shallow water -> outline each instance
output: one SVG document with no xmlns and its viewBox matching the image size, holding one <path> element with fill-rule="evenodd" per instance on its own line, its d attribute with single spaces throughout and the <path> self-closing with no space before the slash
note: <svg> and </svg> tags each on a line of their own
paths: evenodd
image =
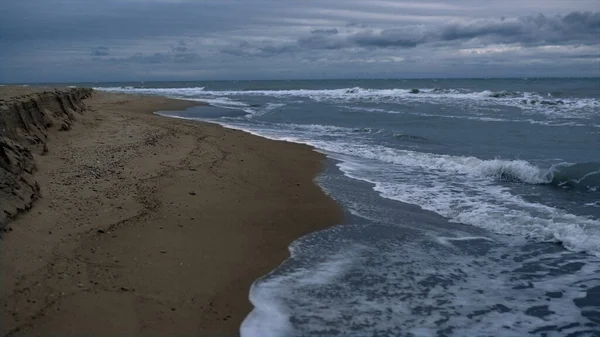
<svg viewBox="0 0 600 337">
<path fill-rule="evenodd" d="M 598 79 L 505 79 L 501 80 L 292 81 L 156 83 L 137 89 L 134 84 L 108 84 L 103 90 L 152 94 L 208 101 L 212 106 L 165 114 L 175 117 L 207 120 L 267 137 L 310 144 L 330 157 L 333 163 L 320 180 L 320 185 L 347 209 L 349 223 L 301 238 L 291 246 L 293 258 L 254 284 L 250 296 L 256 308 L 241 328 L 244 336 L 277 335 L 495 335 L 593 335 L 600 330 L 600 165 L 600 83 Z"/>
<path fill-rule="evenodd" d="M 293 258 L 256 283 L 251 292 L 251 299 L 258 308 L 245 320 L 242 330 L 244 336 L 261 336 L 277 330 L 281 336 L 293 335 L 462 336 L 513 336 L 530 334 L 562 336 L 571 334 L 592 335 L 598 331 L 600 260 L 583 253 L 569 252 L 557 244 L 536 243 L 517 237 L 498 235 L 475 227 L 449 222 L 440 216 L 413 206 L 393 201 L 376 202 L 379 196 L 371 190 L 369 184 L 353 181 L 330 168 L 319 182 L 335 195 L 349 211 L 349 224 L 332 228 L 300 239 L 291 246 Z"/>
</svg>

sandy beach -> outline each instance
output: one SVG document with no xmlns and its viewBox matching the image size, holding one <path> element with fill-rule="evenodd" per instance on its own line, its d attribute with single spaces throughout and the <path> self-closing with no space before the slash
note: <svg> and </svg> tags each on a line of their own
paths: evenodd
<svg viewBox="0 0 600 337">
<path fill-rule="evenodd" d="M 56 127 L 47 130 L 47 152 L 31 150 L 36 166 L 33 177 L 39 184 L 40 198 L 33 202 L 33 207 L 8 222 L 0 248 L 0 300 L 1 336 L 120 336 L 237 335 L 242 321 L 252 308 L 247 296 L 251 283 L 287 258 L 289 243 L 303 235 L 342 222 L 342 209 L 312 181 L 322 168 L 324 157 L 307 146 L 269 140 L 211 124 L 161 117 L 153 113 L 160 110 L 180 110 L 197 103 L 154 97 L 96 92 L 84 101 L 85 107 L 75 114 L 67 132 Z M 0 98 L 7 101 L 13 96 L 34 94 L 40 88 L 0 87 Z"/>
</svg>

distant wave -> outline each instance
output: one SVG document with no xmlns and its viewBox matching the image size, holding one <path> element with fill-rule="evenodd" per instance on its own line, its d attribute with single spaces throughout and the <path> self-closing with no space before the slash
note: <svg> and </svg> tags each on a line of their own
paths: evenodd
<svg viewBox="0 0 600 337">
<path fill-rule="evenodd" d="M 332 89 L 304 89 L 282 90 L 228 90 L 220 91 L 208 90 L 204 87 L 172 88 L 101 87 L 94 89 L 115 92 L 134 93 L 156 95 L 163 95 L 176 98 L 200 98 L 208 96 L 252 96 L 287 97 L 300 97 L 307 98 L 317 101 L 329 101 L 341 103 L 363 102 L 386 103 L 416 102 L 434 104 L 445 104 L 450 103 L 471 106 L 492 106 L 497 105 L 517 107 L 525 111 L 560 116 L 566 116 L 576 118 L 587 118 L 595 113 L 600 106 L 600 100 L 593 98 L 556 98 L 550 93 L 539 93 L 508 91 L 475 91 L 467 89 L 416 88 L 408 89 L 399 88 L 385 89 L 372 89 L 359 87 Z"/>
<path fill-rule="evenodd" d="M 247 111 L 249 117 L 265 113 L 282 105 L 272 103 L 261 110 L 242 102 L 231 99 L 232 96 L 251 95 L 281 97 L 304 97 L 319 101 L 329 100 L 347 102 L 368 100 L 378 102 L 405 100 L 422 100 L 426 103 L 456 101 L 454 102 L 487 103 L 518 106 L 524 109 L 535 109 L 541 107 L 547 110 L 539 110 L 554 113 L 563 113 L 575 112 L 578 118 L 588 112 L 595 114 L 600 106 L 599 99 L 585 98 L 580 99 L 568 98 L 555 99 L 551 93 L 544 94 L 513 91 L 475 91 L 464 89 L 416 88 L 408 89 L 371 89 L 359 87 L 332 89 L 254 90 L 220 91 L 205 90 L 205 87 L 169 88 L 149 88 L 114 87 L 96 89 L 115 92 L 131 92 L 207 101 L 211 105 Z M 428 162 L 438 169 L 459 171 L 457 173 L 494 178 L 507 181 L 517 181 L 530 184 L 540 184 L 581 189 L 597 190 L 600 185 L 599 163 L 559 164 L 545 170 L 536 167 L 525 161 L 485 160 L 469 157 L 439 157 L 428 157 Z M 292 127 L 298 129 L 309 129 L 314 132 L 337 132 L 350 130 L 331 126 L 307 125 Z M 478 119 L 484 121 L 514 121 L 506 119 L 476 116 L 456 116 L 456 118 Z M 404 141 L 428 141 L 417 136 L 399 134 L 394 136 Z M 580 126 L 580 123 L 557 123 L 556 126 Z M 526 122 L 553 125 L 545 121 L 525 120 Z"/>
<path fill-rule="evenodd" d="M 205 89 L 205 87 L 196 87 L 174 88 L 146 88 L 130 86 L 123 86 L 119 87 L 94 87 L 95 90 L 111 92 L 128 93 L 144 94 L 153 95 L 158 95 L 174 97 L 183 98 L 196 97 L 199 93 Z"/>
</svg>

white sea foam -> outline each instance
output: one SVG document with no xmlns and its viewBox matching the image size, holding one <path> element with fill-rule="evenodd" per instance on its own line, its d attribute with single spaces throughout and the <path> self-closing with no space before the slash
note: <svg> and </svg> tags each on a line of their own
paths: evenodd
<svg viewBox="0 0 600 337">
<path fill-rule="evenodd" d="M 340 103 L 355 102 L 391 103 L 416 102 L 435 104 L 455 104 L 468 107 L 485 106 L 493 108 L 493 106 L 506 106 L 517 107 L 527 112 L 543 114 L 550 117 L 589 118 L 600 108 L 600 100 L 591 98 L 567 98 L 559 99 L 546 97 L 542 94 L 523 92 L 507 93 L 501 92 L 495 93 L 487 90 L 476 92 L 464 89 L 432 89 L 428 88 L 418 89 L 419 93 L 413 93 L 412 89 L 369 89 L 357 87 L 352 88 L 330 89 L 317 90 L 311 89 L 277 90 L 255 90 L 219 91 L 207 90 L 203 87 L 181 88 L 148 88 L 108 87 L 95 89 L 116 92 L 126 92 L 169 96 L 183 98 L 196 97 L 200 95 L 221 96 L 258 96 L 281 97 L 297 97 L 308 98 L 318 102 L 329 101 Z"/>
<path fill-rule="evenodd" d="M 497 233 L 522 236 L 538 241 L 559 242 L 568 249 L 575 251 L 583 251 L 600 256 L 600 221 L 571 214 L 559 209 L 528 201 L 511 193 L 508 188 L 497 184 L 498 180 L 515 181 L 532 184 L 547 184 L 553 181 L 553 169 L 569 165 L 565 164 L 546 169 L 541 169 L 524 160 L 508 160 L 498 159 L 484 160 L 474 157 L 453 156 L 396 149 L 378 145 L 361 144 L 359 137 L 353 135 L 354 142 L 349 142 L 347 137 L 331 141 L 323 140 L 322 135 L 348 135 L 353 129 L 332 126 L 284 124 L 250 126 L 243 123 L 230 122 L 223 125 L 272 139 L 308 144 L 336 159 L 341 161 L 338 165 L 347 176 L 373 184 L 376 191 L 386 198 L 416 205 L 439 214 L 454 221 L 487 229 Z"/>
<path fill-rule="evenodd" d="M 511 193 L 507 188 L 494 184 L 493 179 L 506 175 L 517 177 L 521 181 L 533 183 L 543 183 L 548 181 L 543 171 L 523 161 L 483 160 L 471 157 L 456 157 L 372 147 L 368 148 L 357 144 L 339 146 L 330 144 L 329 151 L 355 156 L 356 161 L 346 160 L 338 165 L 342 171 L 351 177 L 373 183 L 375 188 L 383 197 L 417 205 L 427 210 L 433 211 L 454 221 L 484 228 L 497 233 L 523 236 L 534 240 L 560 242 L 568 249 L 576 251 L 583 251 L 600 256 L 600 221 L 570 214 L 558 209 L 527 201 Z"/>
<path fill-rule="evenodd" d="M 93 89 L 101 91 L 115 92 L 128 93 L 145 94 L 152 95 L 173 96 L 184 97 L 195 97 L 203 91 L 205 87 L 197 87 L 175 88 L 138 88 L 131 86 L 125 86 L 123 87 L 94 87 Z"/>
<path fill-rule="evenodd" d="M 305 268 L 299 268 L 289 273 L 275 277 L 276 281 L 266 282 L 257 281 L 250 289 L 250 300 L 256 308 L 246 317 L 241 326 L 241 335 L 245 337 L 286 336 L 293 332 L 293 328 L 288 320 L 290 313 L 282 303 L 290 295 L 279 290 L 287 288 L 324 286 L 335 282 L 336 278 L 343 274 L 350 265 L 357 262 L 356 253 L 347 251 L 335 255 L 319 263 L 312 264 Z"/>
<path fill-rule="evenodd" d="M 324 140 L 322 136 L 346 135 L 353 130 L 336 126 L 287 124 L 257 125 L 252 126 L 243 122 L 227 121 L 225 125 L 268 138 L 309 144 L 341 160 L 340 168 L 348 176 L 373 183 L 375 188 L 383 197 L 416 205 L 435 212 L 455 221 L 488 229 L 498 233 L 520 235 L 536 240 L 561 242 L 568 249 L 600 255 L 600 221 L 570 214 L 558 209 L 526 201 L 497 184 L 498 180 L 516 181 L 533 184 L 548 184 L 554 179 L 548 169 L 541 169 L 525 161 L 496 159 L 484 160 L 474 157 L 453 156 L 394 149 L 379 145 L 368 145 L 357 140 L 360 135 L 352 136 L 353 141 L 338 139 L 334 141 Z M 251 108 L 246 104 L 230 98 L 241 95 L 300 96 L 317 100 L 360 97 L 364 98 L 393 99 L 400 97 L 438 96 L 501 101 L 514 98 L 507 94 L 507 98 L 488 92 L 464 92 L 460 90 L 441 90 L 427 89 L 415 94 L 405 89 L 374 90 L 358 88 L 326 90 L 231 91 L 207 91 L 202 88 L 184 88 L 180 89 L 141 89 L 153 93 L 174 95 L 180 97 L 206 95 L 214 99 L 211 104 L 244 109 L 256 113 L 260 108 Z M 530 99 L 530 94 L 517 94 Z M 474 118 L 492 118 L 490 117 L 470 116 Z"/>
<path fill-rule="evenodd" d="M 583 251 L 600 256 L 600 221 L 570 214 L 562 210 L 527 201 L 511 193 L 508 188 L 497 184 L 498 180 L 517 181 L 532 184 L 547 184 L 553 180 L 552 169 L 541 169 L 523 160 L 506 160 L 500 159 L 484 160 L 474 157 L 453 156 L 395 149 L 383 146 L 363 144 L 357 139 L 351 143 L 346 136 L 343 140 L 322 140 L 320 129 L 333 136 L 336 132 L 326 126 L 303 126 L 298 131 L 298 126 L 286 124 L 253 126 L 232 122 L 224 125 L 268 138 L 308 144 L 336 159 L 341 161 L 338 165 L 347 176 L 373 184 L 376 191 L 386 198 L 416 205 L 426 210 L 435 212 L 454 221 L 487 229 L 497 233 L 522 236 L 538 241 L 559 242 L 568 249 L 575 251 Z"/>
<path fill-rule="evenodd" d="M 548 335 L 566 334 L 579 332 L 588 321 L 574 300 L 586 296 L 586 289 L 597 285 L 598 259 L 539 247 L 524 248 L 521 243 L 506 246 L 486 237 L 444 237 L 444 243 L 436 244 L 427 236 L 402 237 L 408 233 L 392 237 L 380 232 L 373 241 L 361 241 L 360 245 L 350 240 L 341 240 L 334 245 L 328 244 L 328 239 L 344 237 L 344 232 L 333 228 L 337 233 L 328 234 L 329 230 L 300 240 L 293 251 L 292 258 L 270 275 L 254 283 L 250 296 L 256 309 L 245 320 L 241 331 L 243 336 L 338 335 L 350 336 L 379 335 L 406 335 L 410 333 L 416 336 L 451 335 L 473 336 L 478 335 L 512 336 L 525 334 L 554 324 L 554 329 Z M 348 225 L 345 230 L 352 237 L 360 236 L 361 225 Z M 316 254 L 324 247 L 337 247 L 338 251 L 330 255 Z M 485 255 L 473 254 L 473 240 L 479 240 L 477 247 L 486 251 Z M 304 265 L 303 260 L 316 262 Z M 315 240 L 315 236 L 321 236 L 321 241 Z"/>
<path fill-rule="evenodd" d="M 310 143 L 317 147 L 335 153 L 340 153 L 366 159 L 371 159 L 415 169 L 424 169 L 432 171 L 438 170 L 450 174 L 460 174 L 478 178 L 486 177 L 499 178 L 513 178 L 523 182 L 535 184 L 547 183 L 551 181 L 546 175 L 547 171 L 543 171 L 526 161 L 520 160 L 503 160 L 499 159 L 485 160 L 474 157 L 451 156 L 396 149 L 377 145 L 334 143 L 316 140 Z"/>
<path fill-rule="evenodd" d="M 347 176 L 372 183 L 375 191 L 386 198 L 410 203 L 435 212 L 455 221 L 511 236 L 493 235 L 484 238 L 485 231 L 468 226 L 474 233 L 431 232 L 417 237 L 397 230 L 407 240 L 399 242 L 387 237 L 377 238 L 375 246 L 356 250 L 329 239 L 322 241 L 321 246 L 339 250 L 306 256 L 307 262 L 257 281 L 252 287 L 250 297 L 255 309 L 244 321 L 241 331 L 243 336 L 336 335 L 436 335 L 440 330 L 452 335 L 522 335 L 551 324 L 564 329 L 559 332 L 549 332 L 548 336 L 576 332 L 587 321 L 573 300 L 585 296 L 585 287 L 597 286 L 598 260 L 593 257 L 563 251 L 553 254 L 522 252 L 523 237 L 538 241 L 560 242 L 570 250 L 583 251 L 600 256 L 600 221 L 570 214 L 560 209 L 529 202 L 511 193 L 508 188 L 497 184 L 498 180 L 516 180 L 532 184 L 549 183 L 548 170 L 539 168 L 525 161 L 453 156 L 402 150 L 362 143 L 354 129 L 328 125 L 276 124 L 235 120 L 220 120 L 224 125 L 268 138 L 309 144 L 341 161 L 338 165 Z M 350 208 L 354 215 L 367 219 L 379 218 L 382 212 L 365 210 L 359 203 Z M 488 245 L 493 248 L 485 256 L 461 255 L 457 252 Z M 394 221 L 415 231 L 426 231 L 433 227 L 425 223 L 404 225 L 402 217 L 394 217 Z M 294 244 L 291 251 L 294 259 L 313 249 Z M 542 306 L 549 312 L 542 318 L 525 313 Z M 561 268 L 570 264 L 583 266 L 579 269 L 561 274 Z M 565 256 L 565 262 L 550 265 L 549 261 Z M 494 250 L 499 243 L 516 246 Z M 560 297 L 547 296 L 548 291 L 560 293 Z M 334 141 L 324 136 L 339 136 Z M 568 326 L 575 321 L 580 327 Z M 369 237 L 354 234 L 363 240 Z M 521 279 L 519 273 L 528 274 Z"/>
</svg>

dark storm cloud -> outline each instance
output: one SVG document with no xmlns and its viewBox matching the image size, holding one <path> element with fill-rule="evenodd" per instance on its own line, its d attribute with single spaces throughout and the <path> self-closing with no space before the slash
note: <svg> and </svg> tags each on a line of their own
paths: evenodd
<svg viewBox="0 0 600 337">
<path fill-rule="evenodd" d="M 16 1 L 0 1 L 0 82 L 27 81 L 127 79 L 166 79 L 298 77 L 445 76 L 457 73 L 461 76 L 488 76 L 494 73 L 507 76 L 533 70 L 539 75 L 588 74 L 587 68 L 600 75 L 599 58 L 600 15 L 597 0 L 566 1 L 562 0 L 520 0 L 518 6 L 504 2 L 484 2 L 477 0 L 457 0 L 450 2 L 439 0 L 408 1 L 398 0 L 295 1 L 247 0 L 198 1 L 192 0 L 20 0 Z"/>
<path fill-rule="evenodd" d="M 510 20 L 503 18 L 495 20 L 477 20 L 460 23 L 453 23 L 437 26 L 410 25 L 380 30 L 360 27 L 342 35 L 338 28 L 316 29 L 312 30 L 308 36 L 301 37 L 296 40 L 295 45 L 291 45 L 287 42 L 280 45 L 258 46 L 246 42 L 224 48 L 222 52 L 233 55 L 259 55 L 268 57 L 283 53 L 296 52 L 305 49 L 315 49 L 330 50 L 357 47 L 372 49 L 383 48 L 413 48 L 420 45 L 441 43 L 447 45 L 452 42 L 455 47 L 466 42 L 473 42 L 477 45 L 485 45 L 495 43 L 527 45 L 527 46 L 580 44 L 587 45 L 595 45 L 600 43 L 600 13 L 584 12 L 573 12 L 566 15 L 558 15 L 551 17 L 547 17 L 541 14 L 534 16 L 528 16 Z"/>
<path fill-rule="evenodd" d="M 551 43 L 556 44 L 567 44 L 575 42 L 586 44 L 597 44 L 600 36 L 600 13 L 584 12 L 573 12 L 563 16 L 559 15 L 550 18 L 542 15 L 522 17 L 512 22 L 502 19 L 495 21 L 477 21 L 467 24 L 455 24 L 445 26 L 437 36 L 442 41 L 467 40 L 477 38 L 485 38 L 492 42 L 515 43 L 522 43 L 538 45 Z"/>
<path fill-rule="evenodd" d="M 563 16 L 546 17 L 542 15 L 522 17 L 510 22 L 505 19 L 493 20 L 479 20 L 466 23 L 457 23 L 449 24 L 438 27 L 429 27 L 424 31 L 418 27 L 410 27 L 386 29 L 377 32 L 373 30 L 364 30 L 348 35 L 345 41 L 340 41 L 338 37 L 319 37 L 319 44 L 302 44 L 315 47 L 324 46 L 330 47 L 334 45 L 342 47 L 353 46 L 383 48 L 393 47 L 410 48 L 426 43 L 445 42 L 454 41 L 458 42 L 479 39 L 481 44 L 492 43 L 508 43 L 532 45 L 555 44 L 570 44 L 574 43 L 590 45 L 598 44 L 600 37 L 600 13 L 584 12 L 573 12 Z M 325 40 L 336 41 L 328 44 Z"/>
</svg>

